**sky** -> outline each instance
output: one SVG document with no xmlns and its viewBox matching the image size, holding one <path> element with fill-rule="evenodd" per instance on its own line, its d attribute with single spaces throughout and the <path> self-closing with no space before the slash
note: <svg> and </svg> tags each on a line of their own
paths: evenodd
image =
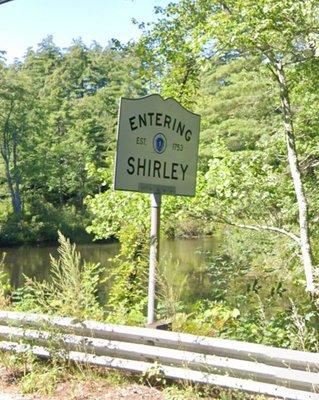
<svg viewBox="0 0 319 400">
<path fill-rule="evenodd" d="M 133 39 L 137 39 L 140 34 L 139 28 L 130 21 L 134 18 L 141 22 L 148 22 L 156 20 L 157 16 L 154 12 L 154 6 L 166 6 L 170 0 L 14 0 L 0 6 L 0 50 L 6 50 L 7 62 L 11 63 L 16 58 L 20 58 L 24 56 L 28 47 L 36 48 L 38 43 L 48 35 L 53 35 L 55 44 L 61 48 L 70 46 L 72 39 L 82 38 L 85 44 L 89 45 L 95 40 L 103 46 L 106 46 L 111 38 L 116 38 L 123 42 Z"/>
</svg>

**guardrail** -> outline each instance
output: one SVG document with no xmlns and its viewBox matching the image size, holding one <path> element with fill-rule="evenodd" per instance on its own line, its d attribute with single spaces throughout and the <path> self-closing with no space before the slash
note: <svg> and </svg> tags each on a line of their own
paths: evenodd
<svg viewBox="0 0 319 400">
<path fill-rule="evenodd" d="M 72 361 L 88 363 L 118 369 L 143 373 L 147 372 L 156 362 L 160 365 L 161 373 L 170 379 L 191 381 L 288 399 L 300 399 L 319 400 L 319 354 L 271 347 L 257 344 L 164 331 L 145 328 L 106 324 L 93 321 L 80 322 L 72 318 L 4 311 L 0 311 L 0 350 L 31 353 L 43 358 L 58 357 Z"/>
</svg>

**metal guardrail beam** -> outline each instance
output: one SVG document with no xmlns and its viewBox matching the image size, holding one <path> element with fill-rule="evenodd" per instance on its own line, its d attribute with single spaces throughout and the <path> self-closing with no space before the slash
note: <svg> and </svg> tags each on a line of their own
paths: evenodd
<svg viewBox="0 0 319 400">
<path fill-rule="evenodd" d="M 184 379 L 262 394 L 290 399 L 300 399 L 319 400 L 319 354 L 277 348 L 250 343 L 212 338 L 136 327 L 131 327 L 87 321 L 80 322 L 74 319 L 16 312 L 0 311 L 0 345 L 0 349 L 15 351 L 31 351 L 38 356 L 49 358 L 53 350 L 55 356 L 71 360 L 138 372 L 146 372 L 155 362 L 159 363 L 163 375 L 173 379 Z M 27 343 L 21 346 L 17 343 L 22 341 Z"/>
<path fill-rule="evenodd" d="M 319 394 L 302 391 L 280 386 L 274 384 L 262 383 L 250 380 L 245 380 L 228 376 L 217 375 L 206 372 L 195 371 L 185 368 L 180 368 L 168 366 L 161 366 L 161 373 L 168 378 L 175 380 L 185 380 L 203 384 L 219 386 L 224 388 L 240 390 L 252 393 L 264 394 L 272 397 L 294 400 L 319 400 Z M 71 351 L 66 355 L 65 351 L 60 353 L 60 358 L 75 362 L 88 364 L 132 372 L 147 373 L 152 367 L 154 363 L 143 362 L 104 356 L 98 356 L 91 354 Z M 49 349 L 39 346 L 35 346 L 5 341 L 0 342 L 0 350 L 9 351 L 20 353 L 31 353 L 41 358 L 51 358 L 51 353 Z M 57 352 L 54 352 L 53 357 L 58 357 Z"/>
<path fill-rule="evenodd" d="M 27 329 L 4 326 L 0 326 L 0 338 L 19 341 L 22 339 L 46 346 L 53 346 L 71 351 L 80 351 L 86 353 L 91 353 L 100 356 L 120 357 L 126 359 L 138 361 L 155 361 L 162 365 L 187 366 L 187 368 L 204 372 L 214 372 L 242 378 L 252 379 L 257 381 L 287 385 L 292 388 L 311 391 L 315 388 L 319 390 L 319 374 L 311 372 L 271 366 L 265 364 L 211 355 L 206 355 L 193 352 L 175 349 L 170 349 L 149 345 L 94 338 L 69 334 L 53 333 Z"/>
<path fill-rule="evenodd" d="M 319 372 L 319 354 L 307 352 L 274 347 L 258 344 L 239 341 L 193 335 L 189 334 L 157 330 L 147 328 L 108 324 L 88 320 L 80 322 L 74 318 L 64 317 L 57 317 L 28 313 L 4 311 L 0 311 L 0 324 L 30 327 L 34 327 L 42 329 L 57 329 L 61 332 L 69 332 L 75 334 L 110 340 L 125 341 L 132 343 L 145 344 L 168 348 L 179 349 L 201 353 L 250 361 L 254 361 L 282 367 Z"/>
</svg>

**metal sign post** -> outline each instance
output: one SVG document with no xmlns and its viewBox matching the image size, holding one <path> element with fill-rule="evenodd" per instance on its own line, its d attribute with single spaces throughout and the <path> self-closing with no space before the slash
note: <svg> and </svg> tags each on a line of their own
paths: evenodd
<svg viewBox="0 0 319 400">
<path fill-rule="evenodd" d="M 148 297 L 148 308 L 147 321 L 148 325 L 155 323 L 155 317 L 156 289 L 156 279 L 158 267 L 159 259 L 159 250 L 160 228 L 161 197 L 161 194 L 151 194 L 151 221 L 150 244 L 149 276 Z"/>
<path fill-rule="evenodd" d="M 159 237 L 160 217 L 161 195 L 190 196 L 195 196 L 200 122 L 200 116 L 187 110 L 173 98 L 163 99 L 159 94 L 154 94 L 138 99 L 132 99 L 122 98 L 120 102 L 114 184 L 114 190 L 124 190 L 151 194 L 151 235 L 150 258 L 148 297 L 148 324 L 153 324 L 155 320 L 156 298 L 156 273 L 159 261 Z"/>
</svg>

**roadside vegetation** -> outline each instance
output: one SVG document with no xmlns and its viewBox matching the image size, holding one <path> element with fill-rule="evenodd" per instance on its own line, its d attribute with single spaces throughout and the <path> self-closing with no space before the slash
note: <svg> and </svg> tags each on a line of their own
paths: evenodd
<svg viewBox="0 0 319 400">
<path fill-rule="evenodd" d="M 6 308 L 133 325 L 145 325 L 149 242 L 149 196 L 112 191 L 117 109 L 120 96 L 138 97 L 158 91 L 164 97 L 173 96 L 185 106 L 202 115 L 197 193 L 194 198 L 164 196 L 162 215 L 162 235 L 169 237 L 210 235 L 218 233 L 220 237 L 218 251 L 206 253 L 206 275 L 214 284 L 213 289 L 195 301 L 188 300 L 183 294 L 189 284 L 186 279 L 180 291 L 159 275 L 157 318 L 171 321 L 174 330 L 197 334 L 242 340 L 301 350 L 319 352 L 319 201 L 318 191 L 319 163 L 318 74 L 319 70 L 318 5 L 316 1 L 265 0 L 261 2 L 246 0 L 222 2 L 207 0 L 182 0 L 164 9 L 158 8 L 159 21 L 150 25 L 141 25 L 143 35 L 138 43 L 121 44 L 114 40 L 106 49 L 96 43 L 88 47 L 78 39 L 67 50 L 58 48 L 51 37 L 45 38 L 36 50 L 30 50 L 23 61 L 10 65 L 0 61 L 0 243 L 10 245 L 56 241 L 60 243 L 59 258 L 51 260 L 51 280 L 42 282 L 27 278 L 23 287 L 11 288 L 4 273 L 0 275 L 0 306 Z M 71 241 L 92 240 L 118 240 L 121 245 L 120 253 L 114 257 L 107 273 L 104 266 L 84 262 Z M 31 361 L 20 379 L 24 391 L 33 391 L 33 376 L 38 376 L 38 361 Z M 182 395 L 173 385 L 165 389 L 168 399 L 185 399 L 187 390 L 194 396 L 196 391 L 186 387 Z M 53 363 L 48 372 L 50 382 L 58 381 L 61 367 Z"/>
<path fill-rule="evenodd" d="M 71 365 L 55 361 L 47 362 L 42 362 L 27 355 L 23 357 L 13 355 L 8 358 L 8 354 L 0 354 L 1 371 L 0 382 L 0 387 L 7 392 L 16 393 L 12 388 L 19 389 L 19 392 L 38 400 L 80 400 L 111 399 L 118 400 L 122 399 L 137 400 L 206 400 L 210 399 L 231 400 L 248 400 L 253 398 L 237 391 L 231 392 L 218 388 L 211 388 L 188 383 L 174 384 L 151 372 L 142 376 L 120 373 L 116 371 L 94 368 L 84 365 Z M 267 400 L 262 396 L 255 396 L 253 400 Z"/>
<path fill-rule="evenodd" d="M 242 271 L 239 263 L 232 262 L 225 252 L 224 256 L 208 255 L 211 262 L 207 268 L 207 272 L 216 282 L 213 292 L 207 298 L 192 304 L 182 301 L 171 286 L 160 277 L 159 283 L 158 302 L 159 317 L 171 321 L 173 330 L 208 336 L 229 338 L 267 344 L 276 346 L 318 352 L 317 307 L 309 298 L 305 298 L 303 292 L 286 294 L 287 289 L 270 274 L 263 284 L 248 271 Z M 48 315 L 74 316 L 77 320 L 94 319 L 98 321 L 132 325 L 146 325 L 146 302 L 145 286 L 147 279 L 147 258 L 142 245 L 132 253 L 133 246 L 122 247 L 122 253 L 114 258 L 114 276 L 107 275 L 112 280 L 111 291 L 105 292 L 105 271 L 100 265 L 88 263 L 82 260 L 74 244 L 59 233 L 59 257 L 51 259 L 51 281 L 38 282 L 34 279 L 26 279 L 25 285 L 18 289 L 11 288 L 5 275 L 2 276 L 0 301 L 3 309 L 35 312 Z M 145 398 L 174 400 L 179 399 L 205 399 L 214 397 L 226 400 L 235 399 L 263 399 L 263 396 L 253 396 L 238 392 L 224 391 L 219 388 L 205 387 L 186 383 L 175 386 L 161 374 L 160 365 L 142 376 L 111 372 L 89 366 L 76 365 L 53 358 L 50 362 L 39 361 L 31 354 L 24 355 L 3 354 L 0 360 L 3 370 L 2 386 L 6 388 L 13 384 L 26 394 L 31 393 L 48 398 L 57 394 L 61 389 L 67 398 L 78 399 L 80 387 L 83 393 L 105 390 L 111 392 L 122 387 L 128 398 L 139 390 L 133 385 L 142 384 L 159 390 L 150 393 L 148 390 Z"/>
</svg>

